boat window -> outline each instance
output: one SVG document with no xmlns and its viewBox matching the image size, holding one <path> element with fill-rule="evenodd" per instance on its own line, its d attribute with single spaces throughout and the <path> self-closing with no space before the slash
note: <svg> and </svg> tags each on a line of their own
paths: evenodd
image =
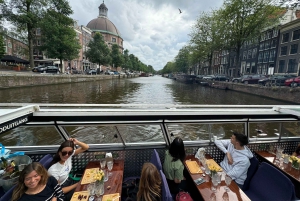
<svg viewBox="0 0 300 201">
<path fill-rule="evenodd" d="M 205 124 L 168 124 L 167 126 L 169 133 L 171 133 L 175 136 L 181 137 L 184 141 L 194 141 L 209 140 L 213 141 L 216 139 L 228 139 L 232 136 L 232 132 L 235 132 L 244 133 L 244 123 L 223 123 L 207 124 L 203 123 Z"/>
<path fill-rule="evenodd" d="M 281 134 L 282 138 L 285 138 L 290 137 L 288 138 L 299 137 L 300 135 L 300 122 L 285 122 L 281 123 L 281 128 L 282 132 Z"/>
<path fill-rule="evenodd" d="M 0 142 L 6 146 L 28 146 L 47 145 L 54 145 L 61 144 L 64 140 L 58 132 L 54 126 L 41 126 L 35 127 L 21 126 L 4 133 L 0 135 Z"/>
<path fill-rule="evenodd" d="M 280 122 L 266 122 L 262 123 L 250 123 L 249 126 L 249 135 L 252 140 L 250 141 L 256 140 L 270 139 L 278 139 L 281 132 L 280 131 Z"/>
<path fill-rule="evenodd" d="M 104 126 L 66 126 L 64 127 L 69 134 L 72 138 L 76 138 L 79 140 L 89 144 L 95 144 L 116 143 L 122 143 L 122 138 L 125 143 L 149 142 L 165 142 L 164 137 L 160 125 L 120 125 L 114 126 L 106 125 Z"/>
</svg>

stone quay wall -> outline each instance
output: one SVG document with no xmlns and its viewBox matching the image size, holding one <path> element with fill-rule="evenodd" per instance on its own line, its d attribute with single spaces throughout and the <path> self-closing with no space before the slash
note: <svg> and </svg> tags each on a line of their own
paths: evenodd
<svg viewBox="0 0 300 201">
<path fill-rule="evenodd" d="M 126 78 L 131 78 L 139 76 L 137 75 L 83 75 L 70 75 L 64 74 L 66 75 L 56 74 L 29 74 L 23 73 L 25 74 L 19 73 L 21 74 L 0 74 L 0 89 L 19 87 L 41 86 L 44 85 L 61 84 L 68 83 L 85 82 L 89 82 L 103 80 L 119 79 Z"/>
<path fill-rule="evenodd" d="M 273 86 L 269 87 L 263 86 L 256 84 L 251 85 L 249 84 L 235 83 L 229 82 L 207 81 L 206 79 L 206 83 L 207 82 L 209 87 L 211 87 L 226 90 L 231 90 L 246 93 L 275 99 L 289 102 L 294 103 L 300 103 L 300 87 L 295 87 L 295 88 L 283 86 Z"/>
</svg>

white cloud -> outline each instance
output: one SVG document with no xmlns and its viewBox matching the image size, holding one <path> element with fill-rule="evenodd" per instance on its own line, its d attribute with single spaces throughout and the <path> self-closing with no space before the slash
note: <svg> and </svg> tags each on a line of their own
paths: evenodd
<svg viewBox="0 0 300 201">
<path fill-rule="evenodd" d="M 120 32 L 124 40 L 124 48 L 129 50 L 129 53 L 137 56 L 144 64 L 151 65 L 157 70 L 162 69 L 165 64 L 169 61 L 172 61 L 177 54 L 180 48 L 184 46 L 188 41 L 188 35 L 193 24 L 201 11 L 206 11 L 221 6 L 223 0 L 214 0 L 213 3 L 208 4 L 206 0 L 120 0 L 108 0 L 104 2 L 108 9 L 108 17 L 116 26 Z M 79 21 L 79 24 L 86 25 L 91 20 L 97 17 L 99 13 L 98 8 L 103 1 L 84 0 L 86 1 L 76 0 L 70 0 L 70 4 L 75 13 L 71 17 Z M 180 15 L 178 8 L 180 8 L 182 12 Z"/>
</svg>

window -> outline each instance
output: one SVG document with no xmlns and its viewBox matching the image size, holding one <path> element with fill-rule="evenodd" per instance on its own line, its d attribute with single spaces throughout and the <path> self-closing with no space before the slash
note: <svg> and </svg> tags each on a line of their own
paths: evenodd
<svg viewBox="0 0 300 201">
<path fill-rule="evenodd" d="M 251 59 L 252 54 L 252 50 L 248 50 L 248 57 L 246 58 Z"/>
<path fill-rule="evenodd" d="M 262 73 L 264 76 L 267 72 L 267 67 L 265 63 L 262 67 Z"/>
<path fill-rule="evenodd" d="M 243 59 L 246 59 L 247 57 L 247 51 L 244 51 L 243 54 Z"/>
<path fill-rule="evenodd" d="M 293 31 L 293 40 L 297 40 L 300 39 L 300 29 Z"/>
<path fill-rule="evenodd" d="M 116 38 L 112 38 L 112 42 L 116 42 Z"/>
<path fill-rule="evenodd" d="M 254 48 L 252 51 L 252 58 L 255 58 L 257 53 L 257 48 Z"/>
<path fill-rule="evenodd" d="M 285 64 L 285 60 L 280 60 L 279 63 L 278 73 L 284 73 Z"/>
<path fill-rule="evenodd" d="M 283 56 L 283 55 L 287 55 L 287 46 L 283 46 L 282 48 L 281 46 L 281 51 L 280 55 Z"/>
<path fill-rule="evenodd" d="M 40 40 L 37 40 L 37 45 L 40 46 L 41 45 Z"/>
<path fill-rule="evenodd" d="M 272 40 L 271 44 L 271 48 L 276 47 L 276 40 Z"/>
<path fill-rule="evenodd" d="M 267 34 L 267 39 L 270 39 L 272 36 L 272 31 L 268 31 Z"/>
<path fill-rule="evenodd" d="M 278 35 L 278 31 L 279 30 L 275 29 L 273 31 L 273 37 L 277 37 Z"/>
<path fill-rule="evenodd" d="M 260 64 L 263 60 L 263 52 L 260 52 L 258 57 L 258 61 Z"/>
<path fill-rule="evenodd" d="M 261 74 L 262 72 L 262 65 L 258 65 L 257 74 Z"/>
<path fill-rule="evenodd" d="M 268 42 L 265 42 L 265 49 L 269 49 L 270 47 L 270 41 L 266 41 Z"/>
<path fill-rule="evenodd" d="M 276 50 L 275 52 L 275 50 L 271 50 L 270 53 L 269 62 L 270 62 L 274 61 L 275 57 Z"/>
<path fill-rule="evenodd" d="M 269 56 L 269 51 L 265 51 L 267 52 L 264 52 L 264 58 L 263 62 L 268 62 Z"/>
<path fill-rule="evenodd" d="M 263 50 L 264 48 L 264 43 L 260 43 L 260 48 L 258 49 Z"/>
<path fill-rule="evenodd" d="M 293 44 L 291 45 L 290 54 L 297 54 L 298 46 L 298 44 Z"/>
<path fill-rule="evenodd" d="M 286 73 L 296 73 L 297 70 L 296 66 L 297 68 L 296 59 L 289 59 L 288 68 L 288 72 Z"/>
<path fill-rule="evenodd" d="M 255 62 L 252 62 L 251 67 L 251 73 L 255 74 L 257 70 L 256 67 Z"/>
<path fill-rule="evenodd" d="M 37 28 L 36 31 L 36 35 L 41 35 L 41 31 L 40 28 Z"/>
<path fill-rule="evenodd" d="M 282 43 L 288 42 L 289 40 L 289 33 L 285 33 L 284 35 L 283 33 L 282 39 Z"/>
</svg>

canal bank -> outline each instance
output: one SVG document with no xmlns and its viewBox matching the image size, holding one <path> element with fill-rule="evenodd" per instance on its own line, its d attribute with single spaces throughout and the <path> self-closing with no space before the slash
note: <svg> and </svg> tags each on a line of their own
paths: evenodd
<svg viewBox="0 0 300 201">
<path fill-rule="evenodd" d="M 209 81 L 206 80 L 208 86 L 213 88 L 227 90 L 231 90 L 259 96 L 270 98 L 278 100 L 286 101 L 294 103 L 300 103 L 300 87 L 295 87 L 295 88 L 283 86 L 273 86 L 269 87 L 263 86 L 257 84 L 253 85 L 240 83 L 227 82 Z"/>
<path fill-rule="evenodd" d="M 138 76 L 136 75 L 84 75 L 78 74 L 74 75 L 66 74 L 45 74 L 27 73 L 29 72 L 23 73 L 21 72 L 19 73 L 7 71 L 1 71 L 0 74 L 0 89 L 35 86 L 51 85 L 58 84 L 73 83 L 84 82 L 88 82 L 104 80 L 118 79 L 129 78 L 133 78 Z"/>
</svg>

